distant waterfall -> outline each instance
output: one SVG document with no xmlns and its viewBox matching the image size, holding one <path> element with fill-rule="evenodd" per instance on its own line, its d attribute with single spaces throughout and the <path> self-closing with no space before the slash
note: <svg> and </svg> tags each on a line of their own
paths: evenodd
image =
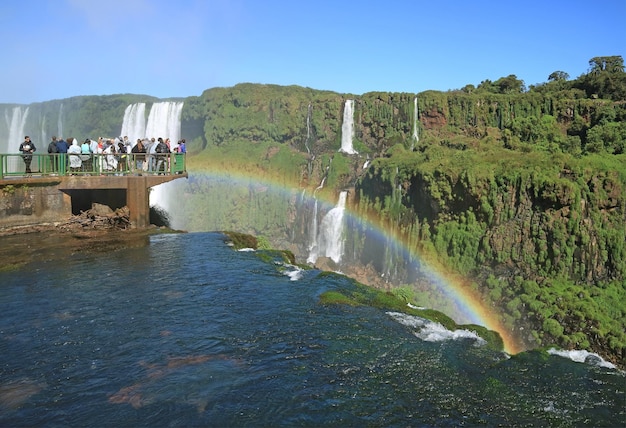
<svg viewBox="0 0 626 428">
<path fill-rule="evenodd" d="M 40 141 L 44 147 L 47 147 L 48 142 L 49 143 L 46 131 L 46 117 L 44 116 L 41 121 L 41 129 L 40 134 L 41 132 Z"/>
<path fill-rule="evenodd" d="M 124 115 L 120 136 L 128 136 L 132 146 L 136 143 L 137 139 L 142 139 L 146 137 L 146 122 L 145 111 L 146 103 L 136 103 L 127 106 Z"/>
<path fill-rule="evenodd" d="M 171 139 L 172 144 L 176 144 L 181 138 L 181 115 L 184 102 L 160 102 L 153 104 L 149 114 L 145 128 L 145 136 L 149 138 L 157 138 L 161 137 L 165 140 L 167 138 Z M 174 181 L 153 187 L 150 193 L 150 205 L 160 207 L 167 210 L 166 198 L 167 190 L 170 186 L 174 185 Z"/>
<path fill-rule="evenodd" d="M 354 117 L 353 106 L 354 100 L 346 100 L 345 102 L 343 120 L 342 128 L 341 147 L 340 151 L 349 154 L 358 154 L 353 148 L 354 124 L 353 115 Z"/>
<path fill-rule="evenodd" d="M 322 220 L 318 234 L 317 241 L 317 248 L 313 248 L 306 262 L 315 263 L 318 257 L 329 257 L 336 263 L 340 262 L 343 255 L 343 221 L 347 196 L 347 191 L 342 191 L 339 196 L 339 200 L 336 206 L 327 213 Z"/>
<path fill-rule="evenodd" d="M 310 155 L 311 152 L 310 147 L 309 141 L 310 143 L 311 131 L 311 119 L 312 107 L 310 103 L 309 103 L 307 111 L 306 125 L 307 127 L 307 134 L 305 142 L 305 147 L 307 151 Z"/>
<path fill-rule="evenodd" d="M 60 139 L 62 136 L 65 140 L 66 136 L 63 135 L 63 104 L 60 105 L 58 120 L 57 123 L 57 135 Z"/>
<path fill-rule="evenodd" d="M 1 147 L 0 153 L 17 153 L 20 144 L 24 141 L 25 131 L 25 125 L 29 112 L 29 107 L 13 107 L 9 116 L 9 109 L 5 109 L 5 120 L 9 131 L 7 140 L 3 142 L 0 140 L 0 144 L 4 143 L 6 145 Z M 35 141 L 36 147 L 42 143 L 36 142 Z"/>
<path fill-rule="evenodd" d="M 181 137 L 181 115 L 184 102 L 159 102 L 152 105 L 147 121 L 145 133 L 147 138 L 157 138 L 162 137 L 163 139 L 168 138 L 175 144 Z"/>
<path fill-rule="evenodd" d="M 318 241 L 317 237 L 318 231 L 318 222 L 317 218 L 318 214 L 318 201 L 315 197 L 314 207 L 313 218 L 310 232 L 311 242 L 309 246 L 309 255 L 307 259 L 307 263 L 313 263 L 317 260 L 318 254 Z"/>
<path fill-rule="evenodd" d="M 307 259 L 307 263 L 315 263 L 318 256 L 318 250 L 319 252 L 318 243 L 318 201 L 315 195 L 317 191 L 323 188 L 327 176 L 324 176 L 320 184 L 313 193 L 314 203 L 313 218 L 310 230 L 310 237 L 311 241 L 309 247 L 309 255 Z"/>
<path fill-rule="evenodd" d="M 413 140 L 411 145 L 411 149 L 412 151 L 415 147 L 415 143 L 416 145 L 419 141 L 418 129 L 417 125 L 418 121 L 418 101 L 416 96 L 414 99 L 414 109 L 413 128 L 413 132 L 412 136 Z"/>
</svg>

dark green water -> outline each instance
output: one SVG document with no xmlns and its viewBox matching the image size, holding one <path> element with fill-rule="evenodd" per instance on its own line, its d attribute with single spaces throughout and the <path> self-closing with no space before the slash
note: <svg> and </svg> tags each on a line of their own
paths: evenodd
<svg viewBox="0 0 626 428">
<path fill-rule="evenodd" d="M 368 307 L 321 306 L 317 298 L 326 290 L 350 288 L 352 282 L 338 275 L 322 275 L 315 270 L 297 272 L 297 268 L 260 260 L 253 252 L 233 252 L 218 233 L 193 233 L 153 237 L 149 248 L 123 250 L 101 255 L 78 254 L 69 262 L 34 263 L 19 271 L 0 274 L 0 426 L 149 426 L 361 426 L 621 426 L 626 418 L 625 401 L 626 379 L 624 373 L 610 368 L 532 352 L 512 357 L 486 350 L 470 333 L 433 335 L 428 342 L 416 336 L 420 322 Z"/>
</svg>

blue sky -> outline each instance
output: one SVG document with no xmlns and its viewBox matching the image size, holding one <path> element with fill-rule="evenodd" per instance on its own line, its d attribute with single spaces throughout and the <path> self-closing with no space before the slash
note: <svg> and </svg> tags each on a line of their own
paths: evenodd
<svg viewBox="0 0 626 428">
<path fill-rule="evenodd" d="M 324 0 L 3 0 L 0 4 L 0 38 L 1 42 L 0 103 L 32 103 L 81 95 L 146 94 L 161 98 L 199 96 L 207 88 L 232 86 L 243 82 L 294 85 L 357 95 L 373 91 L 417 93 L 426 90 L 449 90 L 514 74 L 528 85 L 546 82 L 549 74 L 560 69 L 574 78 L 588 71 L 591 57 L 619 55 L 626 58 L 626 0 L 539 0 L 517 1 L 495 0 L 414 0 L 358 1 Z"/>
</svg>

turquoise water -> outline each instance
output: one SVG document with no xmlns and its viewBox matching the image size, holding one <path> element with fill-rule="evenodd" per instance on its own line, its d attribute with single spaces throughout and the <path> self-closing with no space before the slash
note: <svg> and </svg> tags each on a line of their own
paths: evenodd
<svg viewBox="0 0 626 428">
<path fill-rule="evenodd" d="M 149 426 L 361 426 L 621 426 L 626 418 L 625 374 L 614 369 L 531 352 L 512 357 L 485 349 L 473 334 L 418 335 L 422 322 L 373 308 L 319 305 L 319 295 L 326 290 L 351 289 L 353 282 L 339 275 L 322 275 L 316 270 L 303 270 L 278 262 L 263 262 L 254 252 L 234 251 L 226 246 L 223 236 L 212 232 L 154 236 L 147 248 L 121 250 L 105 254 L 79 254 L 67 262 L 36 262 L 16 272 L 0 273 L 0 426 Z"/>
</svg>

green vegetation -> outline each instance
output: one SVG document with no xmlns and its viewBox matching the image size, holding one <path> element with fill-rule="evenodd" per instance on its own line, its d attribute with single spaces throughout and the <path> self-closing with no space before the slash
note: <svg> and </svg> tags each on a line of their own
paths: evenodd
<svg viewBox="0 0 626 428">
<path fill-rule="evenodd" d="M 225 231 L 223 232 L 226 237 L 226 242 L 236 250 L 246 249 L 250 248 L 256 250 L 258 250 L 257 255 L 264 260 L 269 262 L 278 256 L 283 262 L 295 265 L 296 262 L 294 254 L 288 250 L 278 250 L 272 249 L 271 245 L 266 237 L 256 237 L 248 234 L 231 231 Z"/>
<path fill-rule="evenodd" d="M 234 249 L 238 250 L 250 248 L 256 250 L 258 247 L 258 239 L 255 237 L 247 234 L 230 231 L 225 231 L 224 234 L 228 239 L 227 241 Z"/>
<path fill-rule="evenodd" d="M 430 92 L 420 95 L 422 134 L 415 151 L 388 150 L 385 157 L 377 158 L 358 184 L 360 212 L 377 212 L 382 223 L 399 231 L 422 253 L 478 282 L 481 293 L 490 304 L 501 308 L 503 321 L 511 329 L 522 327 L 531 335 L 526 340 L 529 347 L 552 342 L 564 348 L 593 349 L 623 365 L 626 357 L 626 158 L 624 150 L 626 142 L 626 79 L 622 62 L 611 57 L 609 62 L 595 57 L 591 73 L 569 82 L 564 81 L 564 74 L 556 72 L 550 82 L 526 91 L 512 79 L 446 93 Z M 403 190 L 401 203 L 389 196 L 399 183 Z M 597 70 L 596 63 L 613 64 Z"/>
<path fill-rule="evenodd" d="M 328 291 L 321 294 L 319 302 L 326 305 L 331 304 L 343 304 L 353 306 L 359 306 L 364 305 L 382 309 L 380 310 L 399 312 L 420 317 L 440 324 L 449 330 L 453 331 L 459 329 L 473 331 L 487 342 L 489 348 L 500 351 L 503 350 L 503 341 L 498 333 L 477 325 L 458 325 L 452 319 L 441 312 L 429 309 L 418 309 L 408 306 L 405 298 L 393 292 L 386 292 L 362 285 L 355 282 L 353 289 L 337 291 Z"/>
</svg>

